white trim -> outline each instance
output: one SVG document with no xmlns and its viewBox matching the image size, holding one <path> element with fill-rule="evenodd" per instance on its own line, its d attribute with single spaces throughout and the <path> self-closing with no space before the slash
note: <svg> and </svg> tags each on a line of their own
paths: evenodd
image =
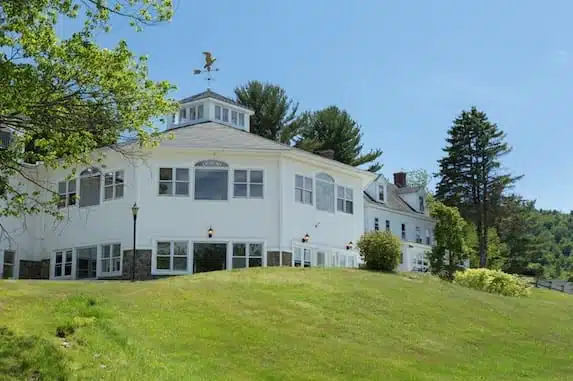
<svg viewBox="0 0 573 381">
<path fill-rule="evenodd" d="M 108 277 L 121 276 L 123 272 L 123 249 L 121 242 L 111 242 L 109 243 L 103 243 L 98 245 L 98 252 L 97 273 L 97 277 Z M 110 269 L 112 268 L 113 260 L 113 245 L 119 245 L 120 251 L 120 266 L 119 271 L 115 271 L 105 272 L 102 270 L 103 252 L 103 246 L 110 246 L 110 259 L 109 257 L 110 265 Z"/>
<path fill-rule="evenodd" d="M 54 249 L 51 254 L 50 259 L 50 279 L 57 280 L 70 280 L 75 279 L 75 269 L 76 265 L 75 248 L 71 248 L 67 248 L 59 249 Z M 63 275 L 57 276 L 55 275 L 56 261 L 56 257 L 57 253 L 61 253 L 62 257 L 61 268 L 61 274 Z M 70 250 L 71 252 L 71 271 L 70 275 L 65 276 L 65 267 L 67 255 Z"/>
<path fill-rule="evenodd" d="M 365 195 L 363 195 L 364 200 L 368 205 L 364 205 L 365 208 L 370 206 L 385 211 L 402 215 L 420 219 L 430 222 L 435 223 L 433 219 L 427 215 L 411 211 L 411 212 L 402 211 L 397 209 L 391 208 L 386 205 L 381 205 L 375 202 L 374 202 Z M 367 194 L 372 197 L 369 193 Z"/>
<path fill-rule="evenodd" d="M 19 253 L 17 249 L 4 248 L 0 250 L 0 279 L 19 279 Z M 11 263 L 12 271 L 12 277 L 8 278 L 4 278 L 4 272 L 3 274 L 5 263 L 5 252 L 10 252 L 14 254 L 13 259 L 13 263 Z"/>
</svg>

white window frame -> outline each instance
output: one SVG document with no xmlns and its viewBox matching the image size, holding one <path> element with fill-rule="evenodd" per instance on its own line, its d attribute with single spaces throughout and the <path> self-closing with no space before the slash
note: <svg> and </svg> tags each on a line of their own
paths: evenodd
<svg viewBox="0 0 573 381">
<path fill-rule="evenodd" d="M 341 185 L 337 185 L 336 190 L 337 194 L 336 197 L 336 211 L 341 212 L 348 214 L 354 214 L 353 189 L 350 187 L 346 187 Z M 338 203 L 341 199 L 343 203 L 340 209 Z M 348 206 L 348 202 L 350 202 L 351 207 Z"/>
<path fill-rule="evenodd" d="M 180 122 L 186 120 L 187 120 L 187 112 L 186 108 L 182 108 L 181 110 L 180 108 Z"/>
<path fill-rule="evenodd" d="M 265 192 L 264 182 L 265 174 L 263 169 L 242 169 L 238 168 L 233 170 L 233 179 L 232 177 L 233 185 L 233 198 L 254 199 L 264 199 L 264 190 Z M 261 196 L 251 196 L 251 185 L 261 185 Z M 247 190 L 246 195 L 237 195 L 235 191 L 235 185 L 245 185 Z M 251 181 L 251 172 L 261 172 L 261 183 L 256 183 Z M 242 171 L 246 172 L 246 181 L 236 181 L 235 174 L 238 171 Z"/>
<path fill-rule="evenodd" d="M 385 185 L 381 184 L 379 184 L 378 187 L 378 198 L 380 202 L 385 202 L 385 197 L 386 193 L 385 189 Z M 380 197 L 381 196 L 383 197 Z"/>
<path fill-rule="evenodd" d="M 247 241 L 235 241 L 231 243 L 231 259 L 229 264 L 228 269 L 235 269 L 233 264 L 233 259 L 238 258 L 245 258 L 245 267 L 237 267 L 236 269 L 241 269 L 253 267 L 253 268 L 266 266 L 265 255 L 265 246 L 263 242 Z M 245 256 L 235 255 L 235 245 L 245 245 Z M 251 245 L 260 245 L 261 251 L 261 255 L 259 256 L 251 255 Z M 259 259 L 260 257 L 261 265 L 259 266 L 250 266 L 250 259 Z"/>
<path fill-rule="evenodd" d="M 244 127 L 245 125 L 245 114 L 239 112 L 238 115 L 238 124 L 240 127 Z"/>
<path fill-rule="evenodd" d="M 322 211 L 329 213 L 335 213 L 337 201 L 336 200 L 336 183 L 333 177 L 325 173 L 318 173 L 315 175 L 316 207 L 317 210 Z M 321 192 L 319 192 L 319 187 L 323 187 L 323 189 L 328 190 L 329 196 L 332 195 L 332 200 L 322 200 L 321 197 Z M 323 207 L 322 203 L 326 204 L 327 201 L 329 201 L 327 208 Z"/>
<path fill-rule="evenodd" d="M 292 267 L 313 267 L 312 261 L 313 253 L 313 249 L 309 247 L 298 246 L 294 246 L 293 249 L 293 257 L 292 255 L 293 260 Z M 299 261 L 300 261 L 300 266 L 296 266 L 297 261 Z M 299 258 L 301 259 L 296 260 Z"/>
<path fill-rule="evenodd" d="M 80 173 L 78 187 L 77 192 L 80 195 L 79 202 L 77 202 L 79 208 L 94 207 L 101 205 L 102 201 L 102 172 L 98 169 L 100 168 L 92 167 L 86 169 Z M 82 181 L 87 181 L 92 178 L 97 178 L 97 190 L 98 194 L 97 203 L 88 205 L 82 205 L 82 199 L 85 203 L 85 192 L 86 191 L 82 192 Z"/>
<path fill-rule="evenodd" d="M 191 260 L 192 252 L 191 244 L 189 240 L 173 239 L 158 239 L 154 241 L 152 264 L 152 273 L 157 274 L 186 274 L 191 273 L 192 259 Z M 158 247 L 159 243 L 170 243 L 169 264 L 170 262 L 169 269 L 157 269 Z M 186 270 L 174 270 L 174 258 L 181 258 L 185 256 L 180 255 L 175 255 L 175 243 L 181 243 L 186 245 Z"/>
<path fill-rule="evenodd" d="M 104 188 L 102 193 L 102 197 L 104 202 L 109 201 L 120 199 L 124 197 L 125 189 L 125 171 L 121 169 L 119 170 L 109 171 L 104 174 L 104 179 L 103 183 Z M 106 198 L 106 190 L 112 189 L 111 198 Z M 107 184 L 107 180 L 111 177 L 111 184 Z M 121 194 L 122 195 L 118 196 L 118 189 L 121 189 Z M 121 182 L 117 180 L 121 178 Z"/>
<path fill-rule="evenodd" d="M 238 123 L 238 112 L 234 110 L 231 110 L 231 122 L 233 125 L 237 125 Z"/>
<path fill-rule="evenodd" d="M 295 175 L 295 181 L 294 186 L 295 192 L 295 202 L 297 202 L 306 205 L 314 205 L 314 186 L 312 177 L 296 174 Z M 297 186 L 296 180 L 297 182 L 297 177 L 302 178 L 302 187 Z M 310 202 L 305 202 L 305 192 L 310 194 Z M 300 190 L 301 196 L 301 200 L 297 199 L 297 190 Z M 307 187 L 307 179 L 310 186 L 310 188 Z"/>
<path fill-rule="evenodd" d="M 75 254 L 75 248 L 66 248 L 64 249 L 59 249 L 54 251 L 52 256 L 51 265 L 51 278 L 56 280 L 63 279 L 75 279 L 75 269 L 76 265 Z M 70 264 L 71 271 L 70 275 L 65 275 L 65 264 Z M 60 265 L 56 262 L 58 253 L 62 254 L 62 261 Z M 61 275 L 59 276 L 56 275 L 56 268 L 61 267 Z M 67 261 L 68 254 L 72 255 L 71 256 L 71 260 Z"/>
<path fill-rule="evenodd" d="M 229 165 L 225 162 L 218 160 L 202 160 L 195 163 L 194 170 L 194 178 L 193 199 L 199 201 L 228 201 L 229 199 L 230 188 L 229 183 L 230 179 L 230 169 Z M 202 171 L 213 171 L 226 172 L 227 176 L 226 187 L 226 197 L 223 199 L 201 198 L 196 198 L 196 188 L 198 183 L 197 178 L 197 173 L 200 173 Z"/>
<path fill-rule="evenodd" d="M 17 254 L 16 250 L 12 250 L 6 249 L 1 252 L 1 256 L 0 269 L 0 279 L 17 279 L 19 275 L 15 272 L 18 270 L 17 263 L 18 263 Z M 3 268 L 10 267 L 12 271 L 12 276 L 9 278 L 7 277 Z M 12 262 L 10 263 L 6 261 L 7 253 L 12 253 Z"/>
<path fill-rule="evenodd" d="M 117 276 L 122 274 L 123 268 L 123 253 L 121 243 L 116 242 L 112 243 L 101 244 L 99 248 L 98 257 L 98 262 L 99 276 L 105 277 L 112 276 Z M 119 270 L 113 271 L 113 265 L 114 259 L 119 259 Z M 110 254 L 109 258 L 104 258 L 104 249 L 109 246 Z M 109 267 L 110 271 L 104 271 L 104 261 L 109 261 Z M 114 247 L 119 247 L 119 256 L 114 256 Z"/>
<path fill-rule="evenodd" d="M 222 106 L 218 105 L 215 105 L 215 111 L 214 116 L 215 114 L 215 120 L 222 120 Z"/>
<path fill-rule="evenodd" d="M 195 107 L 197 107 L 197 116 L 196 120 L 202 120 L 204 117 L 204 106 L 203 104 L 199 104 Z"/>
<path fill-rule="evenodd" d="M 189 197 L 191 192 L 191 172 L 189 168 L 177 167 L 158 167 L 158 185 L 157 192 L 158 196 L 167 197 Z M 171 169 L 171 180 L 161 180 L 161 169 Z M 161 193 L 160 190 L 161 184 L 167 184 L 171 184 L 172 193 Z M 177 170 L 182 170 L 187 171 L 187 180 L 177 180 Z M 177 184 L 184 184 L 185 182 L 187 185 L 187 194 L 177 193 Z"/>
<path fill-rule="evenodd" d="M 58 193 L 60 199 L 58 203 L 58 207 L 59 209 L 78 205 L 77 198 L 78 193 L 78 189 L 77 178 L 72 178 L 74 179 L 59 181 L 58 184 Z M 65 188 L 65 192 L 63 193 L 60 192 L 60 186 L 63 184 Z M 73 192 L 69 189 L 71 184 L 73 184 L 74 191 Z M 64 197 L 64 201 L 63 206 L 61 203 L 63 195 Z"/>
<path fill-rule="evenodd" d="M 222 121 L 225 122 L 229 122 L 229 116 L 230 110 L 227 108 L 223 107 L 222 112 Z"/>
<path fill-rule="evenodd" d="M 197 119 L 197 114 L 195 106 L 193 106 L 189 108 L 189 120 L 194 121 Z"/>
</svg>

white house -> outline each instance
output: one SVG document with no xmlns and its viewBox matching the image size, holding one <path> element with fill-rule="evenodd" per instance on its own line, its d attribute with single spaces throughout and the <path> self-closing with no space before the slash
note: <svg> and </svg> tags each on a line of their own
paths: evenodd
<svg viewBox="0 0 573 381">
<path fill-rule="evenodd" d="M 134 144 L 103 148 L 104 158 L 97 166 L 77 169 L 78 176 L 68 180 L 71 171 L 62 169 L 51 170 L 40 164 L 26 166 L 27 175 L 58 193 L 63 221 L 42 214 L 1 220 L 3 229 L 0 235 L 0 275 L 5 278 L 97 279 L 126 279 L 134 274 L 137 279 L 259 266 L 321 266 L 358 267 L 359 255 L 354 244 L 365 231 L 386 226 L 398 235 L 405 230 L 402 270 L 416 270 L 415 263 L 431 242 L 419 237 L 431 237 L 432 221 L 416 201 L 422 192 L 390 184 L 381 176 L 251 134 L 249 130 L 249 119 L 253 112 L 214 92 L 207 91 L 182 100 L 180 110 L 168 123 L 167 129 L 174 135 L 152 150 L 140 149 Z M 134 203 L 139 207 L 136 219 L 131 212 Z M 132 265 L 134 245 L 136 249 L 135 270 Z"/>
</svg>

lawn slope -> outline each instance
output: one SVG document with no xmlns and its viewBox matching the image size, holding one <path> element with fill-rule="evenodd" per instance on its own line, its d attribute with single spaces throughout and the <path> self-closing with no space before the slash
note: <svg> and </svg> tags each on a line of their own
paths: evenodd
<svg viewBox="0 0 573 381">
<path fill-rule="evenodd" d="M 473 291 L 426 277 L 378 274 L 365 271 L 334 269 L 253 269 L 245 271 L 220 272 L 138 283 L 90 282 L 0 281 L 0 379 L 83 380 L 329 380 L 573 380 L 573 297 L 550 291 L 535 291 L 531 298 L 509 298 Z"/>
</svg>

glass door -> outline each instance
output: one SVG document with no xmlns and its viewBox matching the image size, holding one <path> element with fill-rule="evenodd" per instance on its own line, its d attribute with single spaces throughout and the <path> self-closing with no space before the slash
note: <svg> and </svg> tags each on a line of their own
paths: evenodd
<svg viewBox="0 0 573 381">
<path fill-rule="evenodd" d="M 3 257 L 2 270 L 2 278 L 5 279 L 10 279 L 14 278 L 15 266 L 15 251 L 7 250 L 5 250 L 4 253 Z"/>
<path fill-rule="evenodd" d="M 86 247 L 77 249 L 76 254 L 76 279 L 93 279 L 97 277 L 96 269 L 97 267 L 97 245 L 92 247 Z"/>
<path fill-rule="evenodd" d="M 195 242 L 193 245 L 193 273 L 216 271 L 227 269 L 227 243 L 199 243 Z"/>
</svg>

